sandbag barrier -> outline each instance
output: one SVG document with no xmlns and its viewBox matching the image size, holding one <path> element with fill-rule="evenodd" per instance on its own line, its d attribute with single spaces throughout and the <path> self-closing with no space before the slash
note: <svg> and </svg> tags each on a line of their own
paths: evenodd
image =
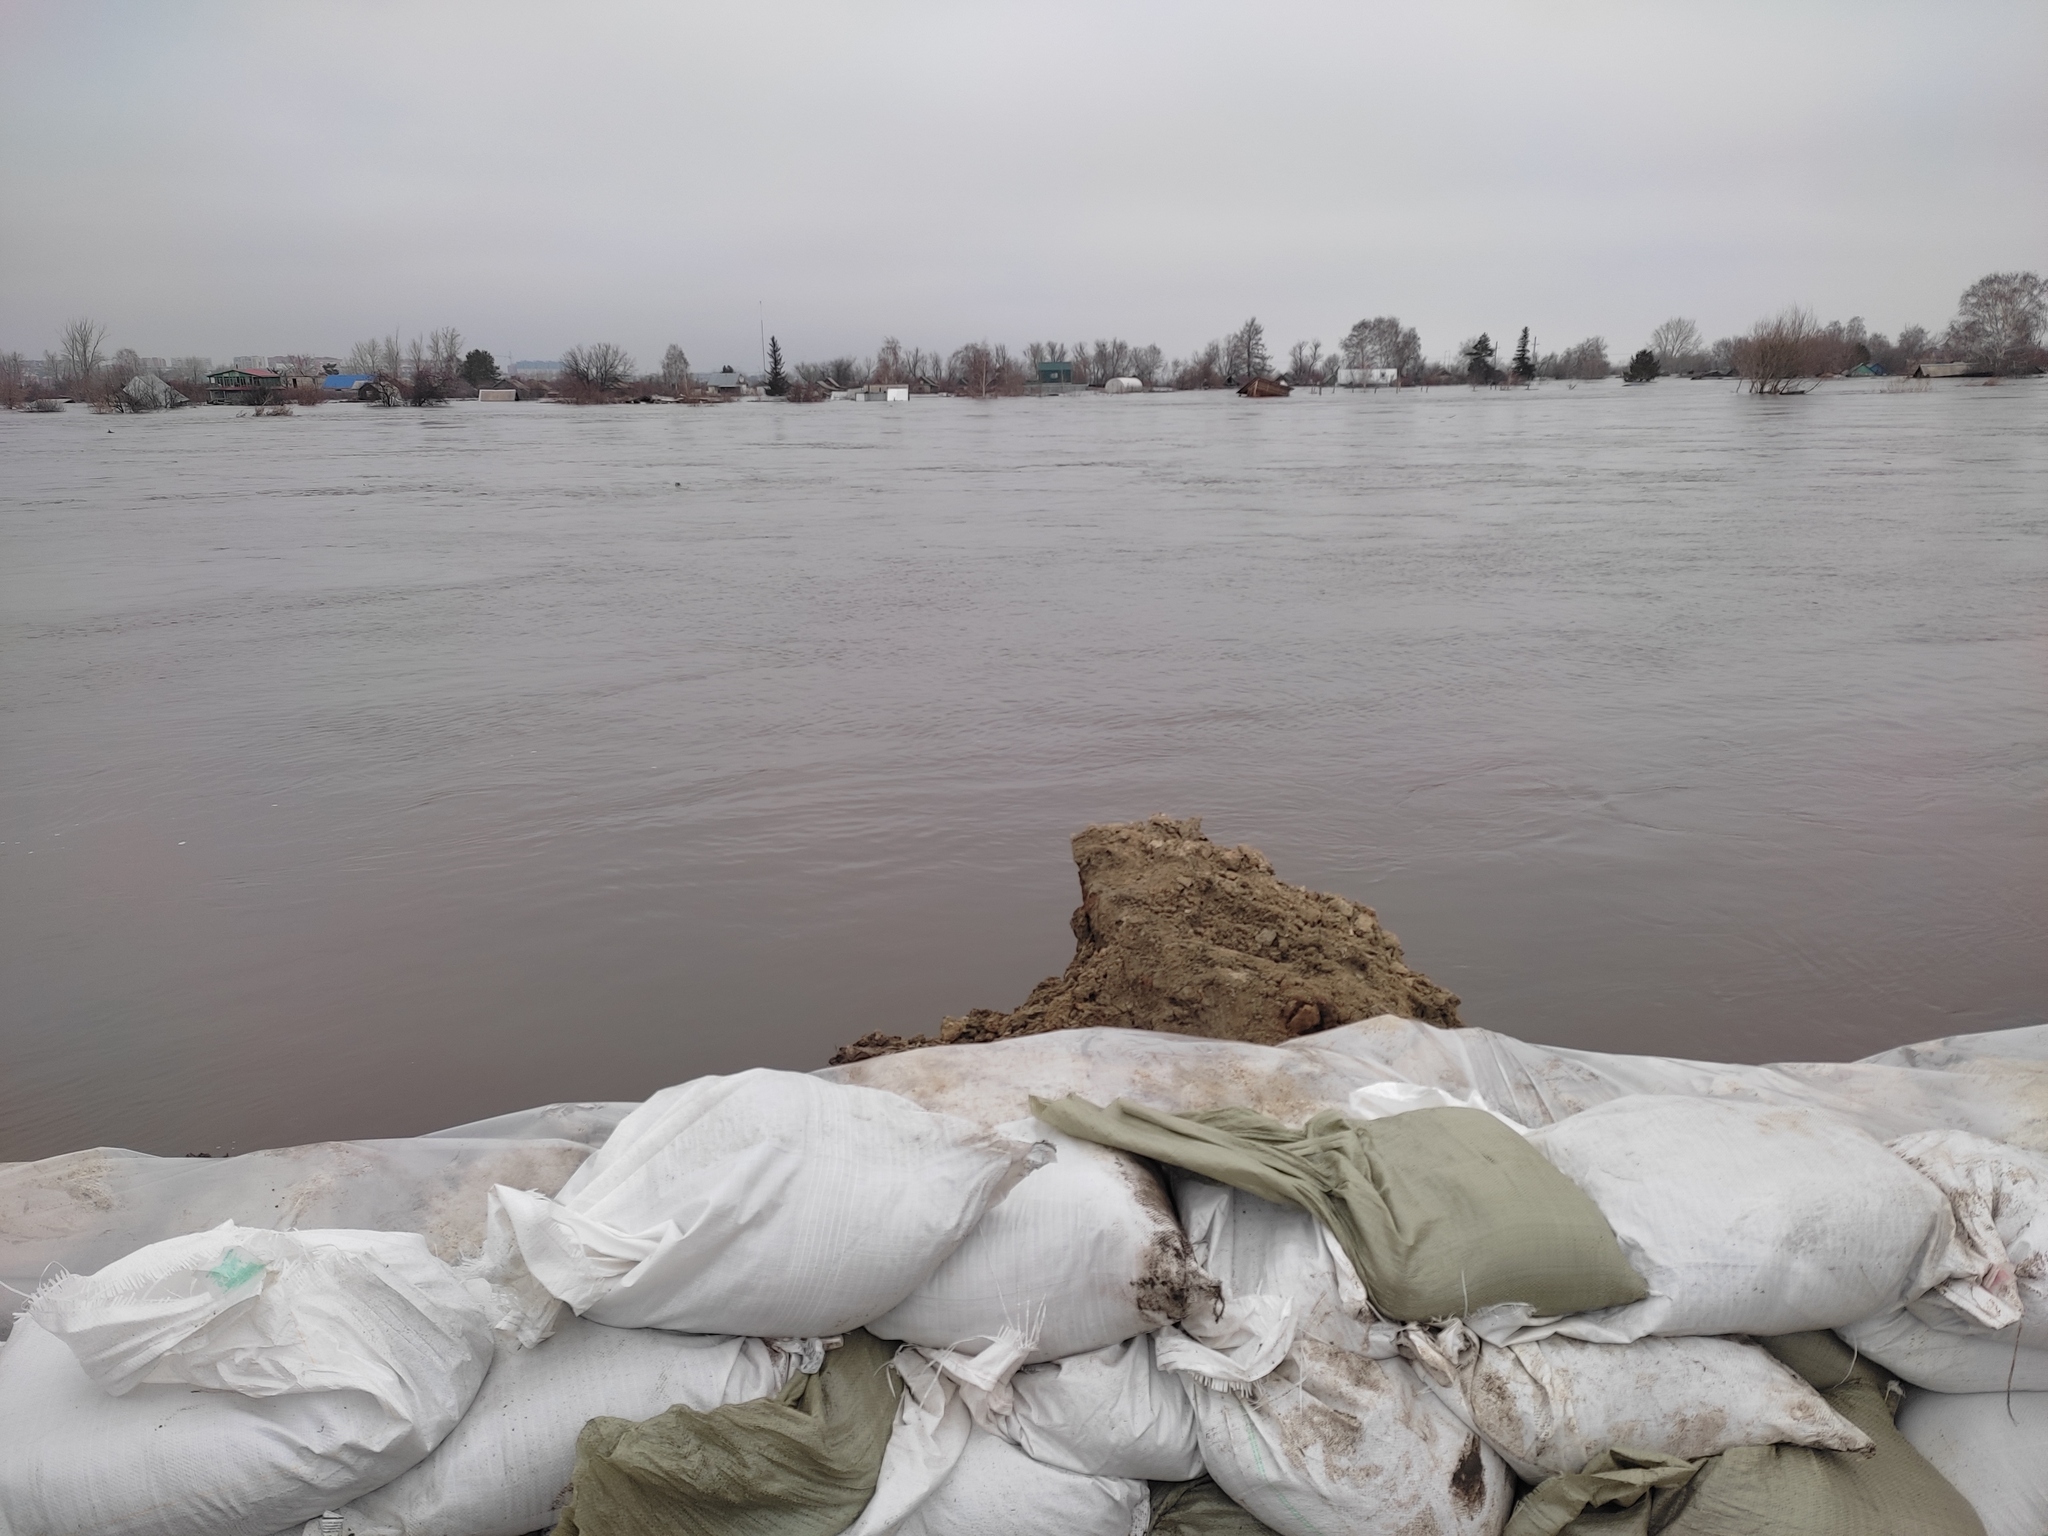
<svg viewBox="0 0 2048 1536">
<path fill-rule="evenodd" d="M 1672 1531 L 2041 1536 L 2048 1528 L 2048 1027 L 1952 1037 L 1854 1063 L 1751 1067 L 1561 1050 L 1384 1017 L 1268 1046 L 1097 1028 L 884 1056 L 808 1075 L 757 1071 L 678 1084 L 637 1105 L 550 1105 L 407 1141 L 339 1143 L 191 1162 L 104 1149 L 0 1169 L 0 1281 L 17 1295 L 0 1353 L 0 1536 L 511 1536 L 738 1530 L 768 1536 L 1075 1536 Z"/>
</svg>

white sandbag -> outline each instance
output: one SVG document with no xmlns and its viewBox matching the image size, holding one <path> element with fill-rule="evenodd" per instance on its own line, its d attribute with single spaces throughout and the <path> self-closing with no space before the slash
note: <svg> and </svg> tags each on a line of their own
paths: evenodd
<svg viewBox="0 0 2048 1536">
<path fill-rule="evenodd" d="M 1142 1536 L 1149 1525 L 1149 1487 L 1143 1481 L 1080 1474 L 1039 1463 L 999 1436 L 977 1429 L 971 1433 L 952 1471 L 896 1529 L 899 1536 L 1101 1536 Z"/>
<path fill-rule="evenodd" d="M 1841 1327 L 1843 1339 L 1914 1386 L 1945 1393 L 2048 1391 L 2048 1156 L 1957 1131 L 1919 1133 L 1891 1143 L 1893 1151 L 1946 1192 L 1968 1237 L 1994 1260 L 1985 1274 L 1956 1278 L 1893 1311 Z"/>
<path fill-rule="evenodd" d="M 1251 1295 L 1281 1298 L 1287 1309 L 1292 1340 L 1276 1368 L 1248 1384 L 1190 1376 L 1202 1458 L 1208 1473 L 1228 1495 L 1281 1536 L 1325 1536 L 1332 1531 L 1432 1531 L 1444 1536 L 1493 1536 L 1506 1520 L 1515 1493 L 1507 1465 L 1424 1385 L 1409 1363 L 1396 1357 L 1394 1328 L 1366 1321 L 1364 1292 L 1312 1216 L 1186 1175 L 1174 1176 L 1174 1194 L 1198 1260 L 1223 1284 L 1228 1301 Z M 1158 1356 L 1167 1363 L 1171 1333 L 1161 1333 Z"/>
<path fill-rule="evenodd" d="M 1498 1343 L 1527 1341 L 1554 1332 L 1601 1343 L 1625 1343 L 1648 1335 L 1781 1334 L 1836 1327 L 1888 1311 L 1948 1279 L 1981 1273 L 1985 1259 L 1966 1243 L 1942 1191 L 1871 1136 L 1822 1111 L 1657 1094 L 1614 1100 L 1533 1133 L 1530 1141 L 1595 1201 L 1651 1294 L 1639 1302 L 1555 1321 L 1526 1320 L 1517 1328 L 1505 1308 L 1490 1308 L 1470 1320 L 1476 1331 Z"/>
<path fill-rule="evenodd" d="M 1836 1332 L 1848 1344 L 1907 1383 L 1934 1392 L 1957 1394 L 2006 1391 L 2048 1392 L 2048 1340 L 2039 1339 L 2026 1321 L 1991 1333 L 1961 1322 L 1952 1309 L 1927 1307 L 1918 1301 L 1884 1315 L 1838 1328 Z"/>
<path fill-rule="evenodd" d="M 1988 1536 L 2039 1536 L 2048 1531 L 2048 1393 L 1991 1393 L 1959 1395 L 1909 1390 L 1895 1420 L 1903 1436 L 1974 1506 Z"/>
<path fill-rule="evenodd" d="M 1405 1328 L 1400 1348 L 1435 1394 L 1529 1482 L 1581 1471 L 1592 1457 L 1617 1446 L 1695 1460 L 1738 1446 L 1789 1444 L 1841 1451 L 1869 1451 L 1871 1438 L 1835 1411 L 1806 1381 L 1755 1344 L 1727 1338 L 1647 1338 L 1623 1345 L 1590 1343 L 1562 1337 L 1502 1347 L 1484 1343 L 1457 1321 L 1437 1329 Z"/>
<path fill-rule="evenodd" d="M 491 1338 L 483 1310 L 417 1234 L 342 1232 L 281 1233 L 225 1225 L 212 1231 L 151 1246 L 88 1277 L 69 1276 L 40 1293 L 0 1355 L 0 1504 L 12 1536 L 268 1536 L 387 1483 L 424 1458 L 461 1419 L 491 1362 Z"/>
<path fill-rule="evenodd" d="M 518 1536 L 553 1528 L 570 1491 L 577 1436 L 589 1420 L 600 1415 L 644 1421 L 679 1403 L 700 1411 L 766 1396 L 781 1390 L 795 1370 L 794 1358 L 757 1339 L 680 1334 L 648 1329 L 613 1329 L 571 1316 L 554 1336 L 530 1350 L 501 1348 L 467 1414 L 434 1452 L 408 1473 L 340 1509 L 350 1536 Z"/>
<path fill-rule="evenodd" d="M 900 1303 L 866 1326 L 875 1336 L 935 1348 L 978 1349 L 1008 1326 L 1034 1340 L 1029 1360 L 1043 1362 L 1093 1351 L 1185 1317 L 1192 1306 L 1215 1306 L 1221 1297 L 1215 1282 L 1200 1270 L 1157 1176 L 1139 1158 L 1066 1135 L 1026 1118 L 997 1128 L 1018 1141 L 1046 1140 L 1058 1154 L 987 1212 L 960 1245 Z"/>
<path fill-rule="evenodd" d="M 2018 1323 L 2034 1337 L 2048 1342 L 2048 1156 L 1956 1130 L 1919 1133 L 1892 1142 L 1890 1149 L 1946 1193 L 1968 1240 L 1992 1261 L 1984 1274 L 1950 1280 L 1913 1304 L 1926 1316 L 1949 1319 L 1966 1330 L 1972 1322 L 1999 1328 Z"/>
<path fill-rule="evenodd" d="M 1180 1113 L 1232 1104 L 1252 1108 L 1292 1125 L 1325 1110 L 1340 1109 L 1359 1079 L 1355 1070 L 1333 1070 L 1312 1056 L 1269 1046 L 1118 1028 L 1084 1028 L 968 1045 L 931 1046 L 824 1069 L 815 1075 L 827 1080 L 888 1090 L 930 1109 L 992 1127 L 1030 1115 L 1030 1097 L 1057 1098 L 1072 1092 L 1100 1105 L 1121 1097 L 1159 1109 Z"/>
<path fill-rule="evenodd" d="M 1200 1475 L 1202 1467 L 1193 1407 L 1185 1377 L 1160 1370 L 1154 1361 L 1152 1336 L 1147 1335 L 1054 1362 L 1024 1367 L 1010 1379 L 1011 1408 L 989 1426 L 1039 1463 L 1086 1475 L 1161 1481 L 1184 1481 Z"/>
<path fill-rule="evenodd" d="M 0 1287 L 27 1294 L 60 1272 L 89 1274 L 150 1244 L 233 1221 L 248 1228 L 399 1231 L 421 1233 L 436 1256 L 451 1262 L 480 1248 L 488 1192 L 496 1184 L 553 1192 L 589 1157 L 588 1147 L 565 1138 L 515 1140 L 444 1137 L 315 1144 L 255 1152 L 224 1159 L 160 1157 L 104 1148 L 0 1167 Z M 9 1326 L 13 1307 L 0 1305 L 0 1334 Z"/>
<path fill-rule="evenodd" d="M 476 1271 L 511 1300 L 499 1323 L 528 1345 L 552 1331 L 562 1305 L 606 1325 L 773 1337 L 834 1335 L 864 1324 L 899 1303 L 949 1255 L 988 1209 L 1050 1152 L 872 1089 L 829 1083 L 808 1075 L 756 1069 L 728 1077 L 705 1077 L 664 1090 L 633 1111 L 553 1198 L 500 1185 L 490 1193 L 485 1254 Z"/>
<path fill-rule="evenodd" d="M 1354 1086 L 1387 1080 L 1436 1087 L 1458 1096 L 1476 1094 L 1488 1107 L 1526 1126 L 1550 1125 L 1612 1099 L 1643 1094 L 1669 1094 L 1826 1109 L 1884 1141 L 1916 1131 L 1941 1128 L 1966 1130 L 1998 1140 L 2048 1151 L 2048 1028 L 2016 1030 L 1935 1043 L 1957 1049 L 1906 1048 L 1863 1062 L 1748 1065 L 1574 1050 L 1525 1042 L 1484 1029 L 1444 1030 L 1413 1020 L 1384 1016 L 1297 1038 L 1274 1049 Z"/>
</svg>

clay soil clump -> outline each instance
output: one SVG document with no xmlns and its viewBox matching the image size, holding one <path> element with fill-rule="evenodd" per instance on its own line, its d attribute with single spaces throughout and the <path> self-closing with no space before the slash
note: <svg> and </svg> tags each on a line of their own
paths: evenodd
<svg viewBox="0 0 2048 1536">
<path fill-rule="evenodd" d="M 1121 1027 L 1271 1044 L 1374 1015 L 1392 1014 L 1459 1028 L 1458 997 L 1407 966 L 1399 943 L 1369 907 L 1279 881 L 1266 857 L 1250 846 L 1220 847 L 1203 835 L 1200 818 L 1154 817 L 1140 822 L 1089 826 L 1071 840 L 1083 898 L 1071 921 L 1077 951 L 1063 974 L 1045 979 L 1010 1013 L 979 1009 L 944 1020 L 936 1037 L 869 1034 L 835 1053 L 834 1066 L 933 1044 L 974 1043 L 1080 1027 Z"/>
</svg>

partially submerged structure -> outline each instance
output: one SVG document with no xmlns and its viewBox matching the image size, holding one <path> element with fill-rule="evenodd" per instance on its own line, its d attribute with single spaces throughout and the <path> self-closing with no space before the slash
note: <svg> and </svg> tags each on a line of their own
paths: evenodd
<svg viewBox="0 0 2048 1536">
<path fill-rule="evenodd" d="M 285 386 L 282 376 L 268 367 L 252 365 L 242 366 L 238 365 L 208 373 L 207 380 L 209 403 L 241 405 L 264 404 L 275 400 Z"/>
</svg>

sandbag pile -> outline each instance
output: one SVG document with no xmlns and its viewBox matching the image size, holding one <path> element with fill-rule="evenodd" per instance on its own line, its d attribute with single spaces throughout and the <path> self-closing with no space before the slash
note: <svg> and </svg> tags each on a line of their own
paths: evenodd
<svg viewBox="0 0 2048 1536">
<path fill-rule="evenodd" d="M 408 1142 L 338 1143 L 204 1163 L 102 1151 L 0 1168 L 0 1278 L 27 1301 L 0 1347 L 0 1536 L 513 1536 L 739 1532 L 770 1536 L 1324 1536 L 1328 1533 L 1842 1532 L 2038 1536 L 2048 1531 L 2048 1027 L 1936 1042 L 1862 1063 L 1758 1068 L 1576 1053 L 1386 1017 L 1269 1046 L 1097 1028 L 882 1056 L 810 1075 L 757 1071 L 678 1084 L 637 1105 L 550 1106 Z"/>
</svg>

